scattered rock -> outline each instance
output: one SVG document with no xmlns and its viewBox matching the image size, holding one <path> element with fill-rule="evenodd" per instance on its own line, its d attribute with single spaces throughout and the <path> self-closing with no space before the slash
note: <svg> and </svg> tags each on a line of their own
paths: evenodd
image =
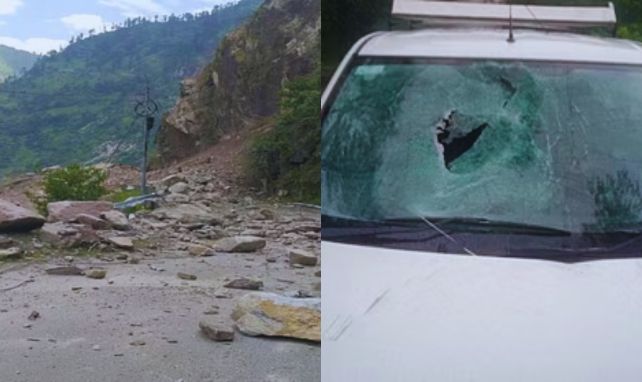
<svg viewBox="0 0 642 382">
<path fill-rule="evenodd" d="M 111 210 L 113 207 L 112 203 L 100 201 L 61 201 L 47 204 L 48 216 L 49 222 L 64 221 L 68 222 L 75 220 L 76 217 L 83 214 L 98 217 L 102 213 Z"/>
<path fill-rule="evenodd" d="M 124 213 L 116 210 L 112 210 L 104 212 L 99 216 L 103 219 L 110 223 L 116 230 L 126 231 L 131 229 L 131 226 L 127 217 Z"/>
<path fill-rule="evenodd" d="M 263 209 L 259 212 L 265 220 L 274 220 L 275 218 L 275 213 L 271 210 L 267 209 Z"/>
<path fill-rule="evenodd" d="M 238 328 L 242 333 L 252 336 L 267 336 L 288 337 L 320 342 L 321 306 L 321 298 L 297 298 L 287 297 L 271 293 L 259 292 L 252 292 L 239 299 L 232 315 Z"/>
<path fill-rule="evenodd" d="M 187 183 L 183 182 L 178 182 L 173 185 L 169 187 L 169 192 L 173 194 L 185 194 L 189 189 L 189 187 Z"/>
<path fill-rule="evenodd" d="M 233 341 L 235 333 L 233 328 L 222 325 L 223 324 L 213 322 L 209 320 L 204 320 L 199 322 L 199 327 L 205 336 L 214 341 L 219 342 L 225 342 Z"/>
<path fill-rule="evenodd" d="M 69 226 L 62 222 L 58 222 L 56 223 L 48 223 L 43 226 L 40 232 L 42 239 L 46 241 L 51 243 L 58 244 L 62 241 L 69 237 L 77 234 L 79 232 L 74 228 Z"/>
<path fill-rule="evenodd" d="M 0 249 L 8 249 L 16 246 L 16 241 L 11 238 L 6 236 L 0 235 Z"/>
<path fill-rule="evenodd" d="M 132 238 L 128 237 L 121 237 L 116 236 L 112 237 L 109 237 L 107 240 L 112 244 L 119 248 L 123 249 L 130 250 L 134 249 L 134 246 Z"/>
<path fill-rule="evenodd" d="M 67 266 L 63 267 L 57 267 L 44 270 L 47 274 L 51 275 L 72 276 L 83 275 L 84 271 L 81 269 L 77 267 L 73 266 Z"/>
<path fill-rule="evenodd" d="M 145 346 L 146 344 L 146 342 L 142 340 L 135 340 L 130 343 L 131 346 Z"/>
<path fill-rule="evenodd" d="M 197 244 L 189 244 L 188 247 L 188 251 L 190 255 L 200 257 L 212 256 L 215 254 L 213 249 L 203 245 Z"/>
<path fill-rule="evenodd" d="M 175 203 L 179 204 L 184 203 L 189 203 L 189 198 L 187 195 L 181 194 L 172 193 L 170 194 L 165 196 L 164 198 L 166 202 L 171 203 Z"/>
<path fill-rule="evenodd" d="M 161 186 L 168 188 L 179 182 L 186 182 L 186 178 L 182 175 L 175 174 L 166 177 L 159 182 Z"/>
<path fill-rule="evenodd" d="M 203 207 L 190 204 L 182 204 L 174 207 L 162 208 L 155 210 L 150 215 L 160 220 L 171 219 L 186 224 L 190 224 L 199 223 L 213 225 L 218 225 L 222 223 L 222 218 Z"/>
<path fill-rule="evenodd" d="M 0 200 L 0 232 L 27 232 L 42 227 L 45 222 L 45 218 L 34 212 L 4 200 Z"/>
<path fill-rule="evenodd" d="M 13 247 L 8 249 L 2 250 L 0 250 L 0 260 L 14 260 L 18 259 L 22 257 L 24 252 L 21 248 L 17 247 Z"/>
<path fill-rule="evenodd" d="M 148 266 L 152 271 L 163 272 L 165 271 L 165 269 L 161 267 L 150 264 L 148 264 Z"/>
<path fill-rule="evenodd" d="M 74 220 L 74 221 L 85 225 L 97 230 L 105 230 L 110 228 L 110 224 L 106 221 L 95 216 L 87 214 L 79 214 Z"/>
<path fill-rule="evenodd" d="M 259 280 L 255 280 L 246 278 L 240 278 L 232 281 L 224 285 L 227 288 L 235 289 L 252 290 L 260 290 L 263 286 L 263 282 Z"/>
<path fill-rule="evenodd" d="M 253 252 L 263 248 L 266 246 L 266 240 L 262 238 L 253 236 L 236 236 L 222 239 L 216 242 L 215 248 L 220 251 L 225 252 Z"/>
<path fill-rule="evenodd" d="M 100 351 L 101 349 L 100 345 L 94 345 L 92 348 L 93 351 Z"/>
<path fill-rule="evenodd" d="M 85 276 L 89 278 L 96 279 L 103 279 L 106 277 L 107 271 L 104 269 L 97 268 L 93 268 L 86 271 L 85 272 Z"/>
<path fill-rule="evenodd" d="M 94 230 L 90 227 L 76 224 L 76 225 L 69 224 L 62 222 L 58 222 L 54 223 L 46 223 L 40 231 L 40 237 L 45 241 L 58 246 L 69 247 L 76 247 L 86 245 L 92 245 L 101 241 L 100 239 Z"/>
<path fill-rule="evenodd" d="M 197 276 L 195 275 L 180 272 L 176 275 L 179 279 L 192 281 L 197 279 Z"/>
<path fill-rule="evenodd" d="M 28 316 L 28 320 L 33 321 L 38 320 L 36 319 L 40 318 L 40 313 L 37 311 L 32 311 L 32 313 Z"/>
<path fill-rule="evenodd" d="M 316 266 L 318 261 L 315 255 L 305 251 L 301 250 L 291 250 L 289 253 L 289 259 L 291 265 L 297 264 L 305 266 Z"/>
</svg>

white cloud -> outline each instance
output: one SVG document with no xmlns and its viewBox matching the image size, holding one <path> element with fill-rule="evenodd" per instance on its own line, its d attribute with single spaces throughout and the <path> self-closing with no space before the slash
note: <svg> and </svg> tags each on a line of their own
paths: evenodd
<svg viewBox="0 0 642 382">
<path fill-rule="evenodd" d="M 46 53 L 52 50 L 56 50 L 60 47 L 67 46 L 68 42 L 64 40 L 45 38 L 30 38 L 23 40 L 6 36 L 0 36 L 0 45 L 4 45 L 30 52 L 34 52 L 40 54 Z"/>
<path fill-rule="evenodd" d="M 0 0 L 0 15 L 7 15 L 14 14 L 17 10 L 19 7 L 23 5 L 23 0 Z"/>
<path fill-rule="evenodd" d="M 166 7 L 153 0 L 100 0 L 99 3 L 103 5 L 120 9 L 123 16 L 130 17 L 157 15 L 162 15 L 172 13 Z"/>
<path fill-rule="evenodd" d="M 60 19 L 66 26 L 77 31 L 86 31 L 91 29 L 100 30 L 105 23 L 101 16 L 97 15 L 89 14 L 73 14 L 64 17 Z"/>
</svg>

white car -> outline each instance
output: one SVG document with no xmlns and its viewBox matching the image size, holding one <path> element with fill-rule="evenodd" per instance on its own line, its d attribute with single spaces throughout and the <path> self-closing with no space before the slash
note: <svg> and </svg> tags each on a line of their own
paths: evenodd
<svg viewBox="0 0 642 382">
<path fill-rule="evenodd" d="M 323 257 L 322 380 L 326 382 L 574 381 L 642 381 L 642 159 L 642 47 L 630 41 L 539 29 L 555 24 L 538 17 L 536 27 L 522 28 L 516 19 L 511 39 L 507 29 L 476 25 L 375 33 L 358 42 L 338 69 L 322 99 L 322 251 Z M 613 7 L 595 9 L 592 17 L 575 9 L 585 23 L 614 20 Z M 530 6 L 532 14 L 543 15 L 550 10 Z M 482 8 L 491 13 L 505 8 Z"/>
</svg>

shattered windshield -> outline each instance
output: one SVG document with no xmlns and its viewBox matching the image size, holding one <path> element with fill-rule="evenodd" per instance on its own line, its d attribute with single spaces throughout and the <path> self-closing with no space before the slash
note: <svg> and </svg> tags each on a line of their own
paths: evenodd
<svg viewBox="0 0 642 382">
<path fill-rule="evenodd" d="M 353 66 L 331 104 L 323 120 L 322 175 L 323 215 L 364 221 L 375 221 L 413 217 L 452 218 L 473 218 L 550 227 L 575 232 L 613 232 L 638 226 L 642 218 L 640 183 L 642 172 L 642 69 L 635 67 L 550 63 L 475 61 L 440 62 L 413 60 L 385 60 L 365 59 Z"/>
</svg>

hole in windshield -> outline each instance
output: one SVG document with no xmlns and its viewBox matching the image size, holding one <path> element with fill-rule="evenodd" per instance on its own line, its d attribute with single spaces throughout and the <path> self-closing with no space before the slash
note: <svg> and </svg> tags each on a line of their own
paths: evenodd
<svg viewBox="0 0 642 382">
<path fill-rule="evenodd" d="M 439 153 L 442 153 L 445 166 L 449 169 L 451 168 L 451 163 L 472 148 L 479 138 L 485 129 L 489 127 L 488 123 L 483 122 L 476 127 L 473 127 L 479 123 L 469 118 L 463 118 L 457 115 L 456 111 L 452 110 L 436 125 L 436 135 Z"/>
</svg>

